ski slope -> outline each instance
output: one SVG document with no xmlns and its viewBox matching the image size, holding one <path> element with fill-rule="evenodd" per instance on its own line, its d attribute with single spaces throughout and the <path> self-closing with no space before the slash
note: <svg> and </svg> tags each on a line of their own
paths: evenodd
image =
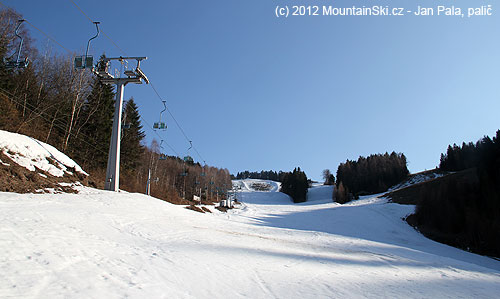
<svg viewBox="0 0 500 299">
<path fill-rule="evenodd" d="M 312 298 L 495 298 L 500 294 L 500 261 L 466 252 L 428 240 L 400 219 L 412 211 L 413 207 L 389 203 L 382 199 L 369 197 L 342 206 L 331 202 L 331 187 L 320 186 L 310 189 L 307 203 L 293 205 L 287 195 L 277 192 L 280 184 L 265 181 L 245 180 L 233 182 L 242 189 L 238 195 L 241 205 L 227 213 L 200 214 L 141 194 L 117 193 L 81 187 L 80 194 L 26 194 L 0 193 L 0 298 Z M 269 184 L 269 192 L 255 191 L 253 183 Z"/>
</svg>

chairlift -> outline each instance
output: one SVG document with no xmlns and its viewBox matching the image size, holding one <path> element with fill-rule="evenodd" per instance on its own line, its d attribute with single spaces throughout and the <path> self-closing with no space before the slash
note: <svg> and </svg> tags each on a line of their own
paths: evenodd
<svg viewBox="0 0 500 299">
<path fill-rule="evenodd" d="M 189 141 L 190 145 L 190 146 L 187 151 L 188 155 L 187 154 L 184 158 L 184 162 L 187 163 L 192 164 L 194 163 L 194 159 L 189 155 L 189 150 L 193 147 L 192 142 L 193 141 Z"/>
<path fill-rule="evenodd" d="M 162 101 L 164 106 L 164 108 L 160 113 L 160 117 L 159 122 L 155 122 L 153 125 L 153 129 L 167 130 L 167 125 L 163 122 L 162 121 L 162 116 L 163 112 L 165 112 L 167 108 L 166 107 L 166 101 Z M 125 74 L 127 74 L 126 72 Z"/>
<path fill-rule="evenodd" d="M 29 64 L 29 60 L 26 56 L 26 58 L 21 58 L 21 54 L 23 43 L 23 39 L 18 33 L 21 24 L 26 20 L 22 19 L 18 20 L 18 24 L 15 30 L 15 34 L 20 40 L 19 46 L 17 52 L 17 56 L 15 60 L 13 58 L 16 54 L 15 52 L 11 57 L 7 58 L 4 58 L 4 62 L 6 70 L 7 69 L 22 68 L 26 68 Z"/>
<path fill-rule="evenodd" d="M 167 160 L 167 156 L 165 154 L 161 153 L 160 152 L 159 160 Z M 162 144 L 164 141 L 165 140 L 161 140 L 160 145 L 159 144 L 160 149 L 163 149 Z"/>
<path fill-rule="evenodd" d="M 188 163 L 189 159 L 186 158 L 190 156 L 186 156 L 185 158 L 184 156 L 184 172 L 180 175 L 185 177 L 186 175 L 187 177 L 187 172 L 186 163 Z M 191 140 L 190 142 L 191 146 L 188 149 L 188 153 L 189 151 L 189 150 L 192 146 Z"/>
<path fill-rule="evenodd" d="M 159 129 L 163 130 L 167 129 L 167 127 L 165 123 L 161 122 L 155 122 L 153 126 L 154 129 Z"/>
<path fill-rule="evenodd" d="M 92 40 L 98 37 L 100 32 L 98 26 L 99 23 L 100 25 L 100 22 L 93 22 L 96 26 L 97 33 L 94 37 L 90 38 L 87 44 L 86 52 L 85 55 L 81 56 L 76 56 L 74 60 L 74 68 L 77 69 L 84 69 L 88 68 L 92 69 L 94 65 L 93 64 L 93 56 L 88 54 L 89 49 L 91 40 Z"/>
</svg>

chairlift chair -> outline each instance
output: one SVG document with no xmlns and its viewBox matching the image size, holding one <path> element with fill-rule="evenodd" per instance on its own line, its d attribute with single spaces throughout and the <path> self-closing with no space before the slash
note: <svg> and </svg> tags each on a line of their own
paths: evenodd
<svg viewBox="0 0 500 299">
<path fill-rule="evenodd" d="M 94 65 L 93 64 L 93 56 L 88 54 L 89 49 L 91 40 L 92 40 L 98 37 L 100 32 L 99 31 L 98 24 L 100 24 L 100 22 L 93 22 L 96 26 L 97 33 L 94 37 L 90 38 L 87 44 L 86 52 L 85 55 L 80 56 L 76 56 L 74 60 L 74 68 L 77 69 L 87 69 L 85 68 L 93 69 Z"/>
<path fill-rule="evenodd" d="M 93 56 L 87 55 L 89 56 L 76 56 L 74 60 L 74 65 L 75 69 L 79 69 L 92 68 L 93 66 Z"/>
<path fill-rule="evenodd" d="M 190 145 L 190 146 L 187 151 L 188 154 L 183 158 L 185 163 L 193 164 L 194 162 L 194 160 L 189 154 L 190 149 L 193 147 L 192 142 L 193 141 L 189 141 Z"/>
<path fill-rule="evenodd" d="M 165 160 L 167 159 L 167 155 L 166 155 L 162 153 L 160 153 L 159 158 L 159 160 Z M 164 140 L 162 139 L 159 145 L 159 148 L 162 149 L 163 149 L 162 143 L 163 145 Z"/>
<path fill-rule="evenodd" d="M 162 115 L 167 109 L 166 105 L 166 101 L 162 101 L 163 105 L 164 105 L 164 109 L 160 112 L 160 117 L 159 121 L 154 123 L 153 125 L 153 129 L 167 130 L 167 126 L 164 121 L 163 123 L 162 121 Z"/>
<path fill-rule="evenodd" d="M 26 56 L 26 58 L 21 58 L 21 54 L 23 43 L 23 39 L 18 33 L 21 24 L 26 20 L 22 19 L 18 20 L 18 24 L 15 30 L 15 34 L 20 40 L 19 46 L 17 52 L 13 54 L 12 56 L 8 58 L 4 58 L 4 62 L 6 70 L 7 69 L 22 68 L 26 68 L 29 64 L 29 60 Z M 17 56 L 15 60 L 13 58 L 16 54 L 17 53 Z"/>
<path fill-rule="evenodd" d="M 159 129 L 163 130 L 167 129 L 167 127 L 165 123 L 161 122 L 155 122 L 153 126 L 154 129 Z"/>
</svg>

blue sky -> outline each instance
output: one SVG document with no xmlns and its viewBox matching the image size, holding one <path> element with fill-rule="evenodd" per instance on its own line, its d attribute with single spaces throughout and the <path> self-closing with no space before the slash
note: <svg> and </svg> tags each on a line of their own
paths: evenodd
<svg viewBox="0 0 500 299">
<path fill-rule="evenodd" d="M 74 1 L 93 19 L 101 22 L 101 29 L 130 56 L 148 56 L 141 65 L 189 137 L 208 164 L 229 169 L 233 173 L 245 170 L 290 170 L 299 165 L 311 178 L 320 179 L 322 169 L 329 168 L 335 171 L 339 163 L 359 156 L 388 151 L 404 152 L 408 159 L 410 171 L 415 172 L 435 167 L 448 144 L 474 141 L 485 135 L 493 135 L 500 126 L 500 44 L 498 36 L 500 10 L 492 16 L 469 18 L 435 16 L 431 17 L 311 17 L 275 18 L 274 6 L 301 4 L 347 6 L 358 5 L 435 6 L 435 1 L 326 1 L 244 0 L 210 1 Z M 14 8 L 33 24 L 53 37 L 70 50 L 83 54 L 87 40 L 96 32 L 93 26 L 69 0 L 41 1 L 1 0 L 4 4 Z M 142 115 L 151 124 L 158 119 L 162 105 L 149 85 L 127 85 L 124 98 L 135 97 Z M 185 155 L 189 146 L 171 118 L 167 116 L 168 130 L 159 134 L 179 153 Z M 92 43 L 91 53 L 97 56 L 104 52 L 109 56 L 124 55 L 107 38 L 101 36 Z M 41 49 L 50 46 L 54 52 L 66 52 L 30 27 L 31 33 Z M 463 7 L 497 4 L 490 1 L 443 1 Z M 145 128 L 149 142 L 156 137 L 149 128 Z M 165 147 L 165 153 L 172 155 L 172 151 Z M 201 159 L 191 152 L 196 161 Z"/>
</svg>

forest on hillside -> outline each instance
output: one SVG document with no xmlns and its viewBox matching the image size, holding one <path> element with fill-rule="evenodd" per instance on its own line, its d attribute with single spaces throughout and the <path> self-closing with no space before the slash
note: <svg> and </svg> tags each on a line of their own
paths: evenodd
<svg viewBox="0 0 500 299">
<path fill-rule="evenodd" d="M 90 181 L 97 187 L 103 188 L 114 112 L 115 94 L 114 86 L 102 84 L 89 70 L 75 69 L 73 64 L 75 53 L 57 54 L 48 49 L 37 49 L 25 22 L 18 32 L 24 39 L 20 57 L 30 59 L 26 68 L 9 68 L 9 62 L 14 61 L 20 40 L 13 34 L 22 16 L 11 9 L 0 9 L 0 105 L 0 129 L 27 135 L 52 145 L 73 159 L 91 175 Z M 151 195 L 175 203 L 190 203 L 194 194 L 201 194 L 205 200 L 213 198 L 218 192 L 222 197 L 231 186 L 229 170 L 197 164 L 191 159 L 163 155 L 161 144 L 155 141 L 149 145 L 145 144 L 145 133 L 135 98 L 129 98 L 124 104 L 122 127 L 121 156 L 121 181 L 120 188 L 132 192 L 145 192 L 149 170 L 152 178 Z"/>
<path fill-rule="evenodd" d="M 475 143 L 463 143 L 461 147 L 457 145 L 449 146 L 446 153 L 441 155 L 440 169 L 455 172 L 447 178 L 440 180 L 438 184 L 430 184 L 424 185 L 418 195 L 419 197 L 415 215 L 410 222 L 417 226 L 425 235 L 438 241 L 478 253 L 500 257 L 500 129 L 493 138 L 486 136 Z"/>
<path fill-rule="evenodd" d="M 378 193 L 386 191 L 390 187 L 406 179 L 409 174 L 405 154 L 392 152 L 391 154 L 387 153 L 383 154 L 375 154 L 368 157 L 361 157 L 356 161 L 347 160 L 339 165 L 337 170 L 336 187 L 334 196 L 336 201 L 340 203 L 345 203 L 354 199 L 361 195 Z"/>
<path fill-rule="evenodd" d="M 272 171 L 274 170 L 265 171 L 263 170 L 259 172 L 255 171 L 251 171 L 245 170 L 247 171 L 238 172 L 235 178 L 238 179 L 256 179 L 271 180 L 279 182 L 282 182 L 283 178 L 287 172 L 279 171 Z"/>
</svg>

